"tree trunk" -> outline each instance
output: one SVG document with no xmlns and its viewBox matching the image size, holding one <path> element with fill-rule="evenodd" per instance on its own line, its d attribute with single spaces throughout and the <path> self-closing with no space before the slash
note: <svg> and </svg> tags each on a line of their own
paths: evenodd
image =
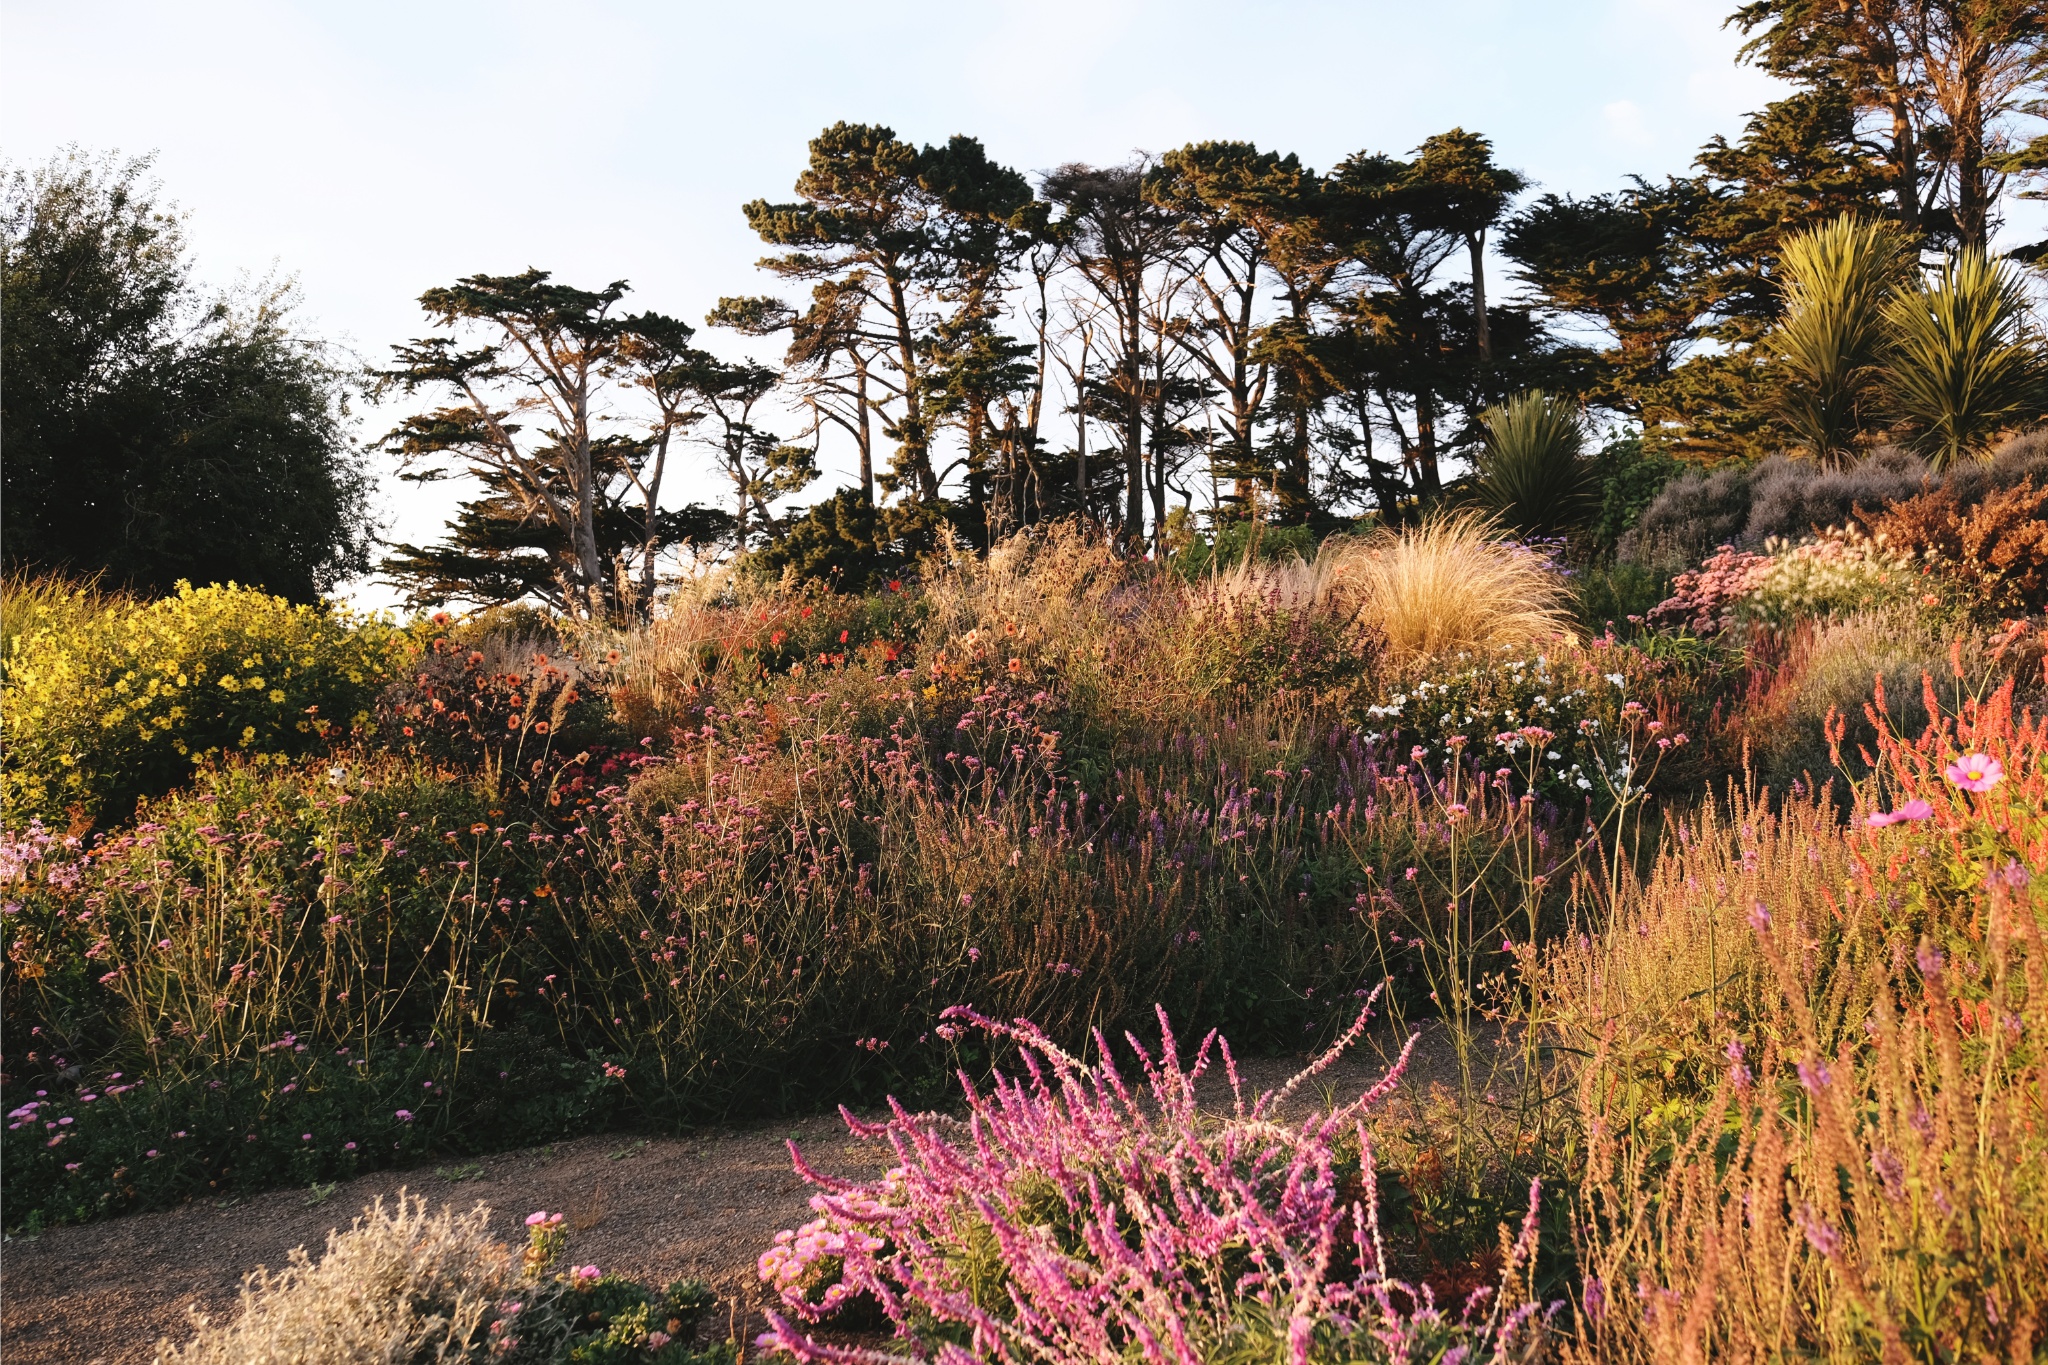
<svg viewBox="0 0 2048 1365">
<path fill-rule="evenodd" d="M 903 453 L 917 484 L 922 502 L 935 505 L 938 500 L 938 485 L 931 462 L 922 404 L 922 377 L 906 293 L 897 272 L 892 268 L 887 275 L 897 335 L 900 364 L 904 375 L 903 396 L 905 410 L 901 429 L 904 434 Z"/>
<path fill-rule="evenodd" d="M 1467 237 L 1471 268 L 1472 292 L 1478 350 L 1482 359 L 1491 362 L 1492 355 L 1485 283 L 1484 258 L 1485 228 Z"/>
<path fill-rule="evenodd" d="M 594 618 L 602 614 L 604 587 L 603 565 L 598 550 L 594 523 L 595 481 L 590 442 L 588 371 L 579 374 L 575 396 L 574 473 L 577 504 L 576 552 L 583 581 L 580 586 L 587 599 L 587 609 Z"/>
</svg>

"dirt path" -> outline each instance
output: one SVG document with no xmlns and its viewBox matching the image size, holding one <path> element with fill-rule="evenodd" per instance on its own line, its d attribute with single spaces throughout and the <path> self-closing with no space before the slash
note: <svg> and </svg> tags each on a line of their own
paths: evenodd
<svg viewBox="0 0 2048 1365">
<path fill-rule="evenodd" d="M 889 1155 L 885 1144 L 854 1142 L 837 1116 L 818 1117 L 684 1138 L 595 1137 L 441 1166 L 375 1174 L 340 1185 L 317 1203 L 307 1190 L 280 1190 L 224 1206 L 210 1200 L 7 1241 L 0 1257 L 0 1347 L 8 1365 L 123 1365 L 149 1361 L 159 1338 L 188 1336 L 187 1312 L 233 1313 L 241 1277 L 256 1265 L 281 1266 L 292 1248 L 302 1245 L 317 1254 L 329 1232 L 378 1196 L 391 1197 L 402 1187 L 458 1209 L 485 1202 L 508 1242 L 524 1242 L 522 1219 L 536 1209 L 564 1212 L 572 1225 L 571 1252 L 576 1260 L 651 1281 L 702 1277 L 722 1296 L 734 1327 L 751 1335 L 761 1301 L 752 1267 L 777 1231 L 807 1219 L 807 1189 L 792 1171 L 784 1142 L 793 1137 L 818 1169 L 851 1176 L 879 1174 Z M 1344 1059 L 1306 1090 L 1355 1096 L 1382 1073 L 1370 1055 Z M 1248 1086 L 1271 1086 L 1297 1069 L 1295 1059 L 1268 1059 L 1244 1065 Z"/>
</svg>

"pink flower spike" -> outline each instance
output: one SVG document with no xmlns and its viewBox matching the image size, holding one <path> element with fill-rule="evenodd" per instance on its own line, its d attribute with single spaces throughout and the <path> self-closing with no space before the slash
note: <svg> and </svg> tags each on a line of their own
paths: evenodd
<svg viewBox="0 0 2048 1365">
<path fill-rule="evenodd" d="M 1981 793 L 1998 784 L 2005 777 L 2002 763 L 1996 758 L 1982 754 L 1971 754 L 1963 756 L 1946 767 L 1945 774 L 1950 782 L 1964 790 Z"/>
</svg>

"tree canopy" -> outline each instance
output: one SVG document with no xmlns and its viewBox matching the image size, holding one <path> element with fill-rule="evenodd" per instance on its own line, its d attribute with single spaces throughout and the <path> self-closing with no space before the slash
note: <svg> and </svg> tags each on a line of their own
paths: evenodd
<svg viewBox="0 0 2048 1365">
<path fill-rule="evenodd" d="M 6 448 L 0 530 L 7 568 L 89 577 L 151 593 L 168 592 L 178 580 L 238 582 L 308 602 L 368 564 L 371 480 L 350 437 L 348 405 L 355 388 L 352 370 L 320 343 L 299 333 L 290 284 L 212 296 L 195 284 L 181 217 L 148 177 L 149 161 L 88 156 L 75 150 L 36 168 L 10 167 L 4 173 L 5 266 L 0 281 L 0 438 Z"/>
</svg>

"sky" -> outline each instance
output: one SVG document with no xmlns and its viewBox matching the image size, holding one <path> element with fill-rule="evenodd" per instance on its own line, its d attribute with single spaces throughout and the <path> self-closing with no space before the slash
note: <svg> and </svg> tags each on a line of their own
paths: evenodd
<svg viewBox="0 0 2048 1365">
<path fill-rule="evenodd" d="M 1741 36 L 1721 25 L 1734 0 L 1351 0 L 1347 3 L 1070 0 L 525 4 L 515 0 L 305 3 L 0 0 L 0 152 L 15 162 L 40 162 L 67 145 L 156 156 L 155 175 L 186 211 L 200 278 L 217 285 L 273 274 L 297 278 L 307 327 L 375 364 L 423 328 L 417 295 L 462 275 L 540 267 L 573 284 L 631 281 L 630 305 L 697 320 L 719 296 L 772 291 L 738 206 L 754 197 L 787 198 L 810 136 L 836 120 L 884 123 L 919 144 L 976 135 L 995 159 L 1031 173 L 1224 137 L 1295 152 L 1320 169 L 1359 149 L 1402 153 L 1453 125 L 1488 135 L 1499 159 L 1558 193 L 1614 189 L 1627 175 L 1679 173 L 1713 133 L 1739 134 L 1744 116 L 1775 96 L 1774 82 L 1736 61 Z M 385 480 L 380 509 L 393 538 L 432 537 L 454 494 Z M 392 595 L 366 583 L 349 594 L 369 606 Z M 735 355 L 739 347 L 708 332 L 699 340 Z"/>
</svg>

